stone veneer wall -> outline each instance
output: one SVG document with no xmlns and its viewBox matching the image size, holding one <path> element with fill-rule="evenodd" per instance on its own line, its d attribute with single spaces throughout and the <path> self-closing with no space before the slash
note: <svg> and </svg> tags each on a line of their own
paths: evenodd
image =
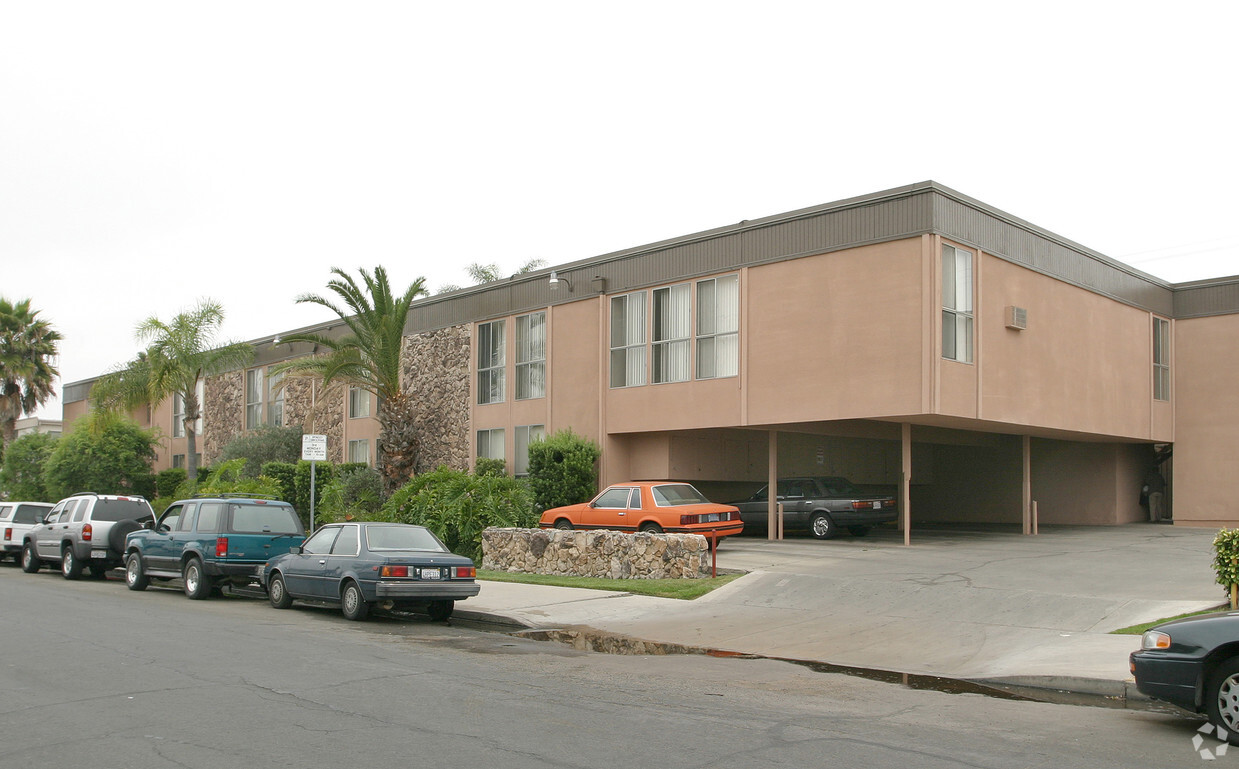
<svg viewBox="0 0 1239 769">
<path fill-rule="evenodd" d="M 204 385 L 203 411 L 203 434 L 201 438 L 201 452 L 204 465 L 210 465 L 219 457 L 223 447 L 242 432 L 244 421 L 244 371 L 234 371 L 206 378 Z"/>
<path fill-rule="evenodd" d="M 415 421 L 420 442 L 416 472 L 425 472 L 442 465 L 461 471 L 468 471 L 471 454 L 469 392 L 471 334 L 468 326 L 456 326 L 405 337 L 402 358 L 403 383 L 417 405 Z"/>
<path fill-rule="evenodd" d="M 708 577 L 710 570 L 710 555 L 705 537 L 694 534 L 672 534 L 628 533 L 605 530 L 580 531 L 576 530 L 492 528 L 482 532 L 483 569 L 499 571 L 620 579 L 697 578 Z"/>
<path fill-rule="evenodd" d="M 322 390 L 320 381 L 310 377 L 286 377 L 284 388 L 284 423 L 289 426 L 300 425 L 306 434 L 327 435 L 328 460 L 336 463 L 343 462 L 345 454 L 344 427 L 346 386 L 334 383 L 326 391 Z"/>
</svg>

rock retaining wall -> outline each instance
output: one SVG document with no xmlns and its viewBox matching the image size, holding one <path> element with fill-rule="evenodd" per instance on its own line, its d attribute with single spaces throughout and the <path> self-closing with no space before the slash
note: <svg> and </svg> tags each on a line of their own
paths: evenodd
<svg viewBox="0 0 1239 769">
<path fill-rule="evenodd" d="M 602 530 L 585 531 L 548 529 L 488 528 L 482 533 L 483 570 L 620 579 L 697 578 L 708 577 L 710 572 L 710 556 L 706 539 L 696 534 L 670 534 L 630 533 Z"/>
</svg>

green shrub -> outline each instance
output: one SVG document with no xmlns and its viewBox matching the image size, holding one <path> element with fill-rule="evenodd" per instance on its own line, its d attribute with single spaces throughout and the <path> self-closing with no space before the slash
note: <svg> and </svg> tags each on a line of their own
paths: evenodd
<svg viewBox="0 0 1239 769">
<path fill-rule="evenodd" d="M 589 501 L 597 492 L 597 463 L 602 453 L 597 444 L 574 433 L 568 429 L 557 432 L 543 440 L 531 442 L 529 446 L 529 481 L 533 495 L 535 509 L 541 511 L 546 509 Z"/>
<path fill-rule="evenodd" d="M 54 448 L 44 465 L 44 481 L 49 498 L 58 500 L 77 492 L 92 491 L 101 494 L 141 493 L 140 488 L 151 494 L 153 486 L 150 465 L 155 456 L 156 438 L 151 431 L 143 429 L 131 420 L 106 412 L 95 411 L 78 420 L 70 433 L 56 440 Z"/>
<path fill-rule="evenodd" d="M 275 480 L 265 476 L 250 477 L 245 474 L 246 459 L 234 459 L 220 464 L 210 475 L 207 481 L 186 481 L 178 488 L 175 496 L 179 499 L 189 498 L 195 495 L 206 496 L 213 496 L 225 494 L 242 494 L 281 499 L 281 487 Z"/>
<path fill-rule="evenodd" d="M 260 474 L 271 478 L 279 484 L 281 489 L 281 499 L 293 501 L 296 508 L 296 464 L 292 462 L 278 462 L 272 461 L 262 465 Z"/>
<path fill-rule="evenodd" d="M 1217 582 L 1223 586 L 1226 592 L 1229 601 L 1231 584 L 1239 584 L 1239 529 L 1230 529 L 1222 528 L 1212 541 L 1215 552 L 1213 564 Z"/>
<path fill-rule="evenodd" d="M 300 460 L 295 467 L 294 482 L 295 499 L 293 503 L 308 529 L 311 523 L 311 464 L 315 469 L 314 481 L 315 493 L 314 518 L 318 520 L 317 507 L 323 491 L 335 477 L 335 465 L 329 462 L 320 462 L 312 463 L 305 460 Z"/>
<path fill-rule="evenodd" d="M 504 460 L 491 458 L 478 458 L 475 463 L 474 473 L 479 476 L 488 475 L 495 475 L 499 476 L 506 475 L 506 464 Z"/>
<path fill-rule="evenodd" d="M 528 527 L 536 525 L 539 516 L 533 511 L 530 491 L 525 480 L 491 474 L 469 474 L 441 466 L 437 470 L 417 476 L 395 492 L 375 517 L 379 519 L 422 525 L 430 529 L 454 552 L 471 557 L 477 562 L 481 557 L 481 532 L 488 527 Z"/>
<path fill-rule="evenodd" d="M 58 502 L 48 494 L 44 477 L 44 468 L 54 449 L 56 438 L 50 435 L 41 433 L 33 433 L 18 438 L 9 444 L 4 453 L 3 462 L 0 466 L 0 489 L 6 493 L 9 500 Z"/>
<path fill-rule="evenodd" d="M 156 490 L 156 497 L 160 498 L 174 496 L 177 488 L 187 480 L 186 470 L 183 468 L 168 468 L 156 474 L 155 480 Z"/>
<path fill-rule="evenodd" d="M 267 462 L 297 462 L 301 456 L 303 430 L 301 426 L 282 427 L 265 425 L 236 437 L 223 447 L 220 456 L 221 462 L 240 458 L 247 459 L 245 474 L 250 477 L 256 477 Z"/>
<path fill-rule="evenodd" d="M 323 488 L 319 508 L 319 520 L 324 521 L 335 521 L 353 519 L 370 520 L 382 505 L 382 476 L 377 470 L 363 463 L 350 463 L 337 467 L 334 479 Z"/>
</svg>

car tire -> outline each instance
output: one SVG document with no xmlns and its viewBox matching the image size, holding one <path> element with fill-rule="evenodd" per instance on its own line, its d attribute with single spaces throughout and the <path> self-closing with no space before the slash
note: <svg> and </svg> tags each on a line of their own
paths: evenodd
<svg viewBox="0 0 1239 769">
<path fill-rule="evenodd" d="M 560 518 L 554 523 L 554 528 L 558 530 L 573 530 L 574 528 L 573 524 L 569 520 Z"/>
<path fill-rule="evenodd" d="M 1226 731 L 1233 741 L 1239 739 L 1239 657 L 1232 657 L 1219 665 L 1209 677 L 1204 694 L 1206 713 L 1210 722 Z"/>
<path fill-rule="evenodd" d="M 341 609 L 345 618 L 354 621 L 360 621 L 365 619 L 369 612 L 369 606 L 365 600 L 359 585 L 354 580 L 350 580 L 345 583 L 341 593 Z"/>
<path fill-rule="evenodd" d="M 810 524 L 810 532 L 815 538 L 823 540 L 832 538 L 836 536 L 838 532 L 837 527 L 829 515 L 823 512 L 818 512 L 811 517 Z"/>
<path fill-rule="evenodd" d="M 848 526 L 849 531 L 853 536 L 862 537 L 868 534 L 872 527 L 865 525 Z"/>
<path fill-rule="evenodd" d="M 188 560 L 184 566 L 182 574 L 184 590 L 187 597 L 194 600 L 203 600 L 209 597 L 212 586 L 209 578 L 205 575 L 201 560 L 195 557 Z"/>
<path fill-rule="evenodd" d="M 659 534 L 663 533 L 663 529 L 657 523 L 648 522 L 641 525 L 639 531 L 643 533 L 655 534 Z"/>
<path fill-rule="evenodd" d="M 61 568 L 61 572 L 65 579 L 72 580 L 79 579 L 82 573 L 83 566 L 80 560 L 76 556 L 72 544 L 62 549 Z"/>
<path fill-rule="evenodd" d="M 284 580 L 280 574 L 276 571 L 272 576 L 269 582 L 268 589 L 268 596 L 270 604 L 273 608 L 281 610 L 291 608 L 293 601 L 292 597 L 288 594 Z"/>
<path fill-rule="evenodd" d="M 36 573 L 40 570 L 42 563 L 35 553 L 31 543 L 26 543 L 23 547 L 20 560 L 22 569 L 25 573 L 31 574 Z"/>
<path fill-rule="evenodd" d="M 431 620 L 436 621 L 445 621 L 450 618 L 454 610 L 454 600 L 436 600 L 429 603 L 427 607 L 427 613 Z"/>
<path fill-rule="evenodd" d="M 127 587 L 131 590 L 138 591 L 143 591 L 149 586 L 150 578 L 145 573 L 141 560 L 140 554 L 136 551 L 132 551 L 127 556 L 125 562 L 125 578 Z"/>
</svg>

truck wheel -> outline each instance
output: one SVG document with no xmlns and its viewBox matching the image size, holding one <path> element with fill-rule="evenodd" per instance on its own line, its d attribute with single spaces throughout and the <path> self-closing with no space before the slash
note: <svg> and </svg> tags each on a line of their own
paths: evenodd
<svg viewBox="0 0 1239 769">
<path fill-rule="evenodd" d="M 149 586 L 150 578 L 145 574 L 140 555 L 137 551 L 131 551 L 126 558 L 125 564 L 126 568 L 125 575 L 127 587 L 131 590 L 138 591 L 144 590 Z"/>
<path fill-rule="evenodd" d="M 35 573 L 40 570 L 42 563 L 35 553 L 32 543 L 26 542 L 23 547 L 20 560 L 22 569 L 25 573 Z"/>
<path fill-rule="evenodd" d="M 205 575 L 201 561 L 197 557 L 189 559 L 183 570 L 184 593 L 192 600 L 202 600 L 209 597 L 212 588 L 209 578 Z"/>
<path fill-rule="evenodd" d="M 64 578 L 70 580 L 75 580 L 80 577 L 83 569 L 82 563 L 75 555 L 74 550 L 72 545 L 68 545 L 62 549 L 61 570 Z"/>
</svg>

